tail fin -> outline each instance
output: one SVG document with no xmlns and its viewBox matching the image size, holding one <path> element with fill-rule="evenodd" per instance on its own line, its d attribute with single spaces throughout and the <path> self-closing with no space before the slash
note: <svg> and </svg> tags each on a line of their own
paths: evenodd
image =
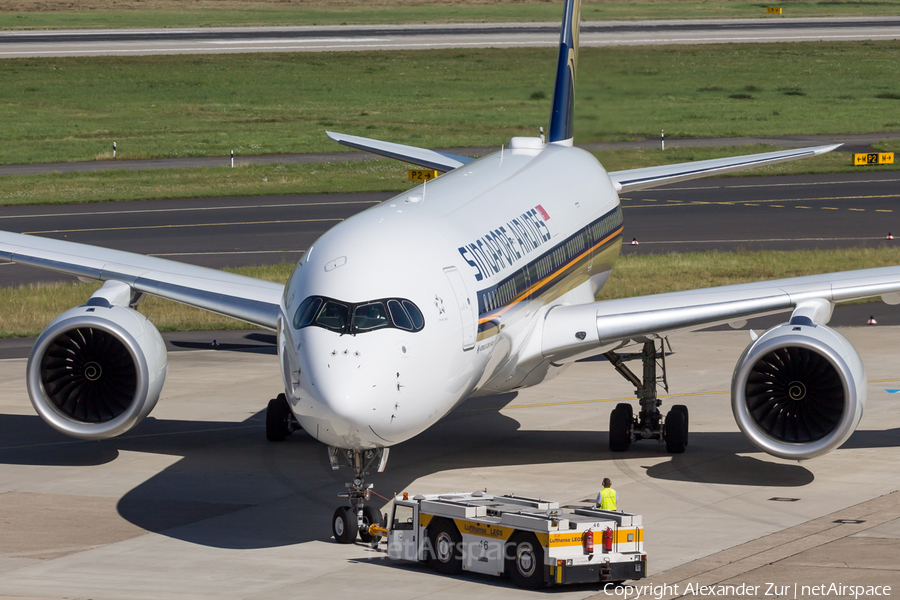
<svg viewBox="0 0 900 600">
<path fill-rule="evenodd" d="M 580 10 L 581 0 L 566 0 L 563 19 L 556 77 L 548 137 L 549 142 L 564 145 L 572 145 L 574 136 L 573 122 L 575 79 L 577 64 L 580 21 Z"/>
</svg>

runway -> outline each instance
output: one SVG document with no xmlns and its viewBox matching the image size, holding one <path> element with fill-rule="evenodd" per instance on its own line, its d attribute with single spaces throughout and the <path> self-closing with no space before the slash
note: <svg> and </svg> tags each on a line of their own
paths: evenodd
<svg viewBox="0 0 900 600">
<path fill-rule="evenodd" d="M 39 420 L 25 395 L 24 359 L 0 361 L 0 574 L 0 596 L 113 600 L 124 598 L 270 599 L 364 597 L 373 600 L 425 598 L 519 598 L 525 595 L 507 580 L 469 574 L 445 578 L 418 564 L 392 562 L 363 545 L 343 546 L 331 542 L 329 524 L 346 476 L 328 467 L 325 447 L 300 431 L 279 445 L 265 442 L 263 410 L 268 399 L 279 392 L 278 359 L 269 352 L 224 350 L 171 353 L 166 388 L 153 414 L 131 432 L 111 440 L 84 442 L 62 437 Z M 380 495 L 486 489 L 491 493 L 514 493 L 578 504 L 595 496 L 602 477 L 611 477 L 622 508 L 643 515 L 650 573 L 656 583 L 733 578 L 748 584 L 808 580 L 885 585 L 898 581 L 898 500 L 887 495 L 897 487 L 896 466 L 900 456 L 900 419 L 896 397 L 884 389 L 897 387 L 896 328 L 843 329 L 867 365 L 869 401 L 858 430 L 840 450 L 803 463 L 779 460 L 754 450 L 732 419 L 727 392 L 734 363 L 750 339 L 744 331 L 685 334 L 672 339 L 675 352 L 667 358 L 671 395 L 662 395 L 664 407 L 683 402 L 691 412 L 691 441 L 685 455 L 668 455 L 657 443 L 636 443 L 628 453 L 612 455 L 607 449 L 607 416 L 616 403 L 631 398 L 634 389 L 604 362 L 582 361 L 558 378 L 534 389 L 466 402 L 423 435 L 392 449 L 386 472 L 370 478 Z M 597 586 L 577 585 L 553 593 L 554 598 L 587 598 L 600 592 Z M 821 552 L 835 538 L 860 552 L 851 556 Z M 855 525 L 834 525 L 840 517 L 865 521 Z M 759 573 L 751 568 L 760 558 L 767 569 Z M 851 508 L 873 500 L 875 509 Z M 703 563 L 692 562 L 725 551 Z M 380 510 L 386 501 L 373 498 Z"/>
<path fill-rule="evenodd" d="M 308 52 L 458 48 L 553 47 L 559 43 L 559 23 L 489 24 L 232 28 L 42 31 L 0 33 L 0 58 L 59 56 L 244 53 L 249 52 Z M 656 21 L 582 22 L 580 42 L 581 47 L 682 44 L 873 40 L 900 39 L 900 17 L 847 17 L 843 18 L 800 19 L 784 18 Z"/>
<path fill-rule="evenodd" d="M 862 172 L 813 176 L 727 178 L 695 181 L 625 195 L 622 199 L 626 242 L 622 254 L 638 254 L 722 250 L 783 250 L 869 246 L 900 243 L 900 172 Z M 342 220 L 394 195 L 387 193 L 243 197 L 89 204 L 0 207 L 0 229 L 136 252 L 216 268 L 235 266 L 295 262 L 316 238 Z M 59 274 L 11 264 L 0 264 L 0 286 L 5 287 L 34 282 L 66 280 Z M 899 236 L 897 241 L 884 240 L 889 232 Z M 638 246 L 626 243 L 637 237 Z"/>
</svg>

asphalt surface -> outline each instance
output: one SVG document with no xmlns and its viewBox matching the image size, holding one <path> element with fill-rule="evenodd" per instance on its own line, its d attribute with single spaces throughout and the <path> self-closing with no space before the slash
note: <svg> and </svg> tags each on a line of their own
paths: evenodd
<svg viewBox="0 0 900 600">
<path fill-rule="evenodd" d="M 552 47 L 559 43 L 559 23 L 521 23 L 517 24 L 493 24 L 226 28 L 46 31 L 0 33 L 0 58 L 59 56 L 239 53 L 252 52 L 301 52 L 496 47 Z M 780 18 L 733 20 L 698 20 L 619 22 L 582 22 L 580 43 L 583 47 L 598 46 L 718 43 L 747 43 L 831 40 L 835 41 L 900 39 L 900 19 L 893 17 L 875 18 L 798 19 Z"/>
</svg>

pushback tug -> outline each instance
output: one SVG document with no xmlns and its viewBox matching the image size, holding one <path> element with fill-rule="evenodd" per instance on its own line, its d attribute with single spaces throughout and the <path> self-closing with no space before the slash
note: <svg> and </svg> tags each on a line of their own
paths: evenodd
<svg viewBox="0 0 900 600">
<path fill-rule="evenodd" d="M 617 583 L 646 578 L 647 564 L 641 515 L 576 506 L 560 507 L 559 503 L 513 495 L 495 496 L 477 491 L 470 493 L 429 494 L 394 498 L 389 526 L 371 525 L 366 534 L 377 543 L 379 537 L 387 537 L 387 553 L 390 559 L 425 562 L 440 573 L 451 575 L 467 571 L 497 576 L 508 575 L 517 586 L 528 589 L 576 583 Z"/>
</svg>

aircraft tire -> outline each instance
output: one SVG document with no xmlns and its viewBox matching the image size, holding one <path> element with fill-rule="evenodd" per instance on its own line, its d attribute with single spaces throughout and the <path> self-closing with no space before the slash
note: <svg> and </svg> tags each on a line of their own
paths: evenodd
<svg viewBox="0 0 900 600">
<path fill-rule="evenodd" d="M 631 429 L 633 421 L 632 405 L 624 404 L 620 404 L 610 413 L 609 438 L 609 447 L 612 452 L 624 452 L 629 449 L 631 442 Z"/>
<path fill-rule="evenodd" d="M 363 520 L 362 526 L 359 530 L 359 538 L 364 543 L 370 544 L 379 540 L 381 536 L 368 534 L 369 525 L 376 524 L 383 527 L 384 523 L 381 514 L 370 506 L 367 505 L 363 507 L 362 522 Z"/>
<path fill-rule="evenodd" d="M 689 413 L 688 408 L 684 405 L 674 405 L 671 410 L 679 410 L 684 413 L 685 428 L 684 445 L 687 446 L 689 442 Z"/>
<path fill-rule="evenodd" d="M 433 520 L 428 529 L 428 537 L 430 544 L 428 555 L 428 562 L 430 567 L 439 573 L 446 575 L 455 575 L 462 572 L 462 537 L 453 523 L 442 518 Z"/>
<path fill-rule="evenodd" d="M 359 528 L 356 514 L 352 511 L 350 507 L 343 506 L 336 509 L 332 521 L 332 528 L 335 541 L 341 544 L 350 544 L 356 541 L 358 530 Z"/>
<path fill-rule="evenodd" d="M 279 396 L 269 401 L 266 412 L 266 436 L 268 441 L 275 442 L 282 441 L 293 431 L 291 427 L 293 416 L 284 394 L 279 394 Z"/>
<path fill-rule="evenodd" d="M 683 411 L 672 408 L 667 414 L 664 425 L 665 429 L 665 439 L 667 451 L 674 454 L 679 454 L 685 451 L 687 432 L 686 414 Z"/>
<path fill-rule="evenodd" d="M 510 539 L 507 549 L 507 555 L 505 569 L 516 586 L 523 589 L 535 590 L 544 587 L 544 562 L 543 549 L 532 532 L 517 532 Z"/>
</svg>

